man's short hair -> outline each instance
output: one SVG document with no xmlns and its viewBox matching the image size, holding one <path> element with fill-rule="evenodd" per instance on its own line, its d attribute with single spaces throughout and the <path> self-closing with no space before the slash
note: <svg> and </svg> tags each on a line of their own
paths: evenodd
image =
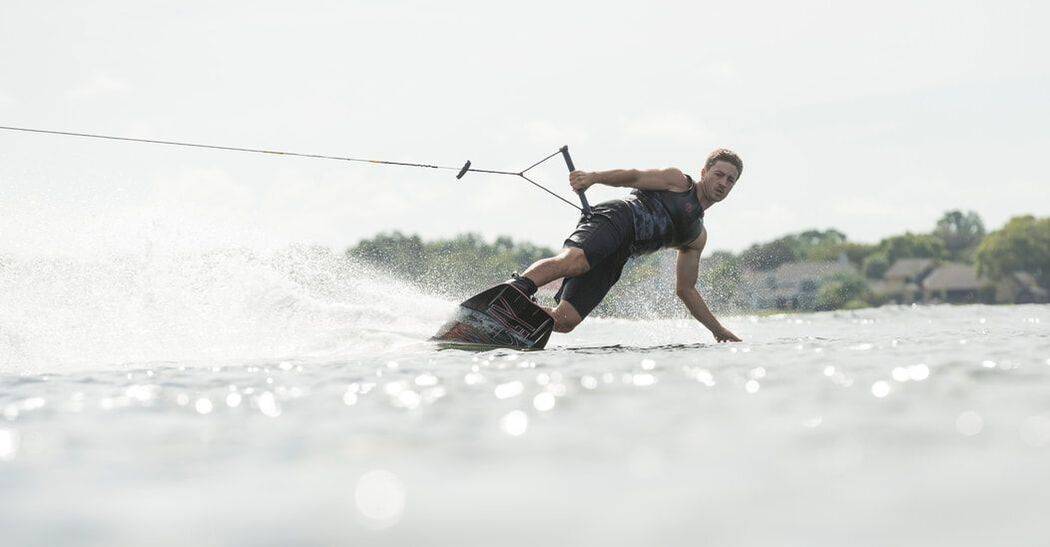
<svg viewBox="0 0 1050 547">
<path fill-rule="evenodd" d="M 713 151 L 706 160 L 705 165 L 705 169 L 710 169 L 717 161 L 725 161 L 735 166 L 738 171 L 738 178 L 742 175 L 743 165 L 741 158 L 734 152 L 730 150 L 722 148 L 720 148 Z"/>
</svg>

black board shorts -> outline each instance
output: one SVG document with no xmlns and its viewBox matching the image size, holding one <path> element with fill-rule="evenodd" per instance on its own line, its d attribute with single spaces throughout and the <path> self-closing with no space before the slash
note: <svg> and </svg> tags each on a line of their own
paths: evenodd
<svg viewBox="0 0 1050 547">
<path fill-rule="evenodd" d="M 564 247 L 573 247 L 582 249 L 591 268 L 581 276 L 565 278 L 555 297 L 556 301 L 568 301 L 581 316 L 585 317 L 593 311 L 620 277 L 624 266 L 630 257 L 634 236 L 634 218 L 629 206 L 624 200 L 613 200 L 593 205 L 591 218 L 581 218 L 576 229 L 564 243 Z"/>
</svg>

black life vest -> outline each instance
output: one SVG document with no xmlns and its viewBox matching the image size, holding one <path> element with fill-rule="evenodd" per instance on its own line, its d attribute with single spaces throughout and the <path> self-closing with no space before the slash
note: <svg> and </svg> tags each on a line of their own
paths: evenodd
<svg viewBox="0 0 1050 547">
<path fill-rule="evenodd" d="M 682 248 L 694 240 L 702 233 L 704 212 L 699 202 L 696 192 L 696 184 L 690 176 L 686 175 L 690 187 L 683 192 L 644 190 L 635 189 L 625 200 L 630 206 L 634 217 L 635 231 L 635 240 L 632 246 L 632 255 L 647 254 L 663 248 Z"/>
</svg>

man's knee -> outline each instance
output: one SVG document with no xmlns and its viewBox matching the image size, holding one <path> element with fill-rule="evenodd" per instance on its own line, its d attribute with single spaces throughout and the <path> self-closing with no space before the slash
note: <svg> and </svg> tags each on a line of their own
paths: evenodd
<svg viewBox="0 0 1050 547">
<path fill-rule="evenodd" d="M 558 306 L 550 311 L 555 322 L 553 331 L 560 333 L 564 333 L 571 332 L 575 327 L 581 323 L 583 319 L 571 304 L 563 300 Z"/>
<path fill-rule="evenodd" d="M 582 249 L 574 247 L 567 247 L 563 255 L 563 259 L 567 273 L 566 277 L 573 277 L 581 275 L 589 271 L 590 267 L 585 254 Z"/>
<path fill-rule="evenodd" d="M 561 320 L 556 320 L 554 327 L 554 332 L 561 333 L 566 333 L 570 332 L 575 329 L 575 327 L 579 325 L 580 321 L 575 321 L 567 319 L 563 319 Z"/>
<path fill-rule="evenodd" d="M 554 319 L 554 333 L 571 333 L 573 329 L 575 329 L 577 324 L 580 324 L 580 321 L 574 321 L 570 319 Z"/>
</svg>

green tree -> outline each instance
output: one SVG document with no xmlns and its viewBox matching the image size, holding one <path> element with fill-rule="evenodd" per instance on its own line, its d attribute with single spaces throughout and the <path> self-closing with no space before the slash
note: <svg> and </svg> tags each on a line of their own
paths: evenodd
<svg viewBox="0 0 1050 547">
<path fill-rule="evenodd" d="M 871 294 L 866 281 L 858 275 L 852 274 L 837 274 L 823 282 L 818 292 L 815 305 L 817 310 L 852 309 L 869 306 L 867 300 Z"/>
<path fill-rule="evenodd" d="M 952 210 L 945 213 L 937 222 L 933 235 L 939 238 L 944 244 L 949 257 L 956 260 L 970 260 L 973 252 L 986 235 L 985 227 L 979 215 L 974 210 L 966 213 L 956 210 Z"/>
<path fill-rule="evenodd" d="M 803 250 L 807 250 L 818 247 L 843 243 L 847 240 L 846 235 L 842 232 L 835 229 L 829 229 L 824 231 L 816 230 L 809 230 L 799 233 L 795 237 Z"/>
<path fill-rule="evenodd" d="M 944 244 L 941 240 L 933 236 L 925 234 L 913 234 L 908 232 L 903 235 L 890 237 L 880 242 L 879 249 L 885 251 L 891 263 L 902 258 L 930 258 L 937 259 L 945 257 L 946 251 Z"/>
<path fill-rule="evenodd" d="M 887 253 L 880 251 L 876 251 L 865 258 L 862 263 L 862 270 L 866 277 L 873 279 L 881 279 L 885 274 L 891 265 Z"/>
<path fill-rule="evenodd" d="M 346 252 L 348 256 L 403 275 L 414 281 L 419 280 L 426 270 L 424 245 L 418 235 L 407 236 L 397 231 L 391 233 L 381 233 L 371 239 L 363 240 Z"/>
<path fill-rule="evenodd" d="M 740 260 L 731 253 L 726 251 L 716 251 L 701 260 L 701 267 L 698 284 L 703 295 L 708 304 L 714 309 L 722 310 L 735 309 L 742 307 L 741 285 L 743 281 L 743 272 Z"/>
<path fill-rule="evenodd" d="M 873 252 L 864 259 L 863 268 L 865 275 L 871 278 L 881 278 L 889 267 L 898 260 L 904 258 L 921 258 L 942 259 L 948 255 L 943 241 L 935 236 L 927 234 L 915 234 L 908 232 L 902 235 L 894 236 L 882 240 Z"/>
<path fill-rule="evenodd" d="M 1032 274 L 1043 287 L 1050 287 L 1050 218 L 1038 218 L 1029 215 L 1012 218 L 1003 228 L 988 235 L 977 249 L 976 258 L 979 273 L 994 279 L 999 279 L 1015 271 L 1026 271 Z"/>
<path fill-rule="evenodd" d="M 840 248 L 848 242 L 845 234 L 835 229 L 827 230 L 809 230 L 794 234 L 787 235 L 772 241 L 753 245 L 740 254 L 740 258 L 744 266 L 753 270 L 765 271 L 774 269 L 783 264 L 807 260 L 834 260 L 838 258 Z"/>
<path fill-rule="evenodd" d="M 786 236 L 766 243 L 755 244 L 741 253 L 740 259 L 746 267 L 753 270 L 764 271 L 772 270 L 783 264 L 798 261 L 802 256 L 798 243 L 792 236 Z"/>
<path fill-rule="evenodd" d="M 808 254 L 807 259 L 815 261 L 834 261 L 838 260 L 840 256 L 845 255 L 849 261 L 855 266 L 859 268 L 863 265 L 864 260 L 876 250 L 876 245 L 845 241 L 840 243 L 824 245 L 811 249 Z"/>
<path fill-rule="evenodd" d="M 510 237 L 500 236 L 491 244 L 487 243 L 481 235 L 474 233 L 465 233 L 449 239 L 425 243 L 426 269 L 433 288 L 454 296 L 471 294 L 508 278 L 512 272 L 522 270 L 537 259 L 555 254 L 551 249 L 537 246 L 529 243 L 515 243 Z"/>
</svg>

